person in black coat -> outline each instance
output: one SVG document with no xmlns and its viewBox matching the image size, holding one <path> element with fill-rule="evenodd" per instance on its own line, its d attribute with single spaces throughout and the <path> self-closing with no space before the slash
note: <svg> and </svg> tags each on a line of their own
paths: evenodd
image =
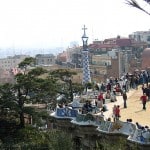
<svg viewBox="0 0 150 150">
<path fill-rule="evenodd" d="M 126 104 L 127 99 L 127 95 L 125 91 L 124 91 L 122 95 L 124 103 L 124 108 L 127 108 L 127 102 Z"/>
</svg>

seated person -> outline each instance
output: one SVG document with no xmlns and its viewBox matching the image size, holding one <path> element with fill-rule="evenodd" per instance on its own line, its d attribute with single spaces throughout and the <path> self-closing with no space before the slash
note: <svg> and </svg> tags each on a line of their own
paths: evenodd
<svg viewBox="0 0 150 150">
<path fill-rule="evenodd" d="M 104 117 L 103 111 L 101 109 L 101 113 L 100 116 L 103 117 Z"/>
<path fill-rule="evenodd" d="M 82 110 L 83 115 L 84 114 L 92 111 L 93 107 L 92 109 L 92 105 L 90 101 L 85 101 L 87 102 L 83 105 Z"/>
<path fill-rule="evenodd" d="M 120 92 L 120 89 L 117 85 L 115 89 L 116 89 L 116 92 Z"/>
<path fill-rule="evenodd" d="M 110 99 L 112 103 L 113 102 L 117 101 L 116 96 L 113 91 L 112 93 L 111 91 L 110 95 Z"/>
<path fill-rule="evenodd" d="M 132 119 L 127 119 L 127 122 L 132 122 Z"/>
<path fill-rule="evenodd" d="M 73 99 L 73 101 L 71 105 L 72 108 L 78 108 L 80 105 L 79 101 L 77 99 Z"/>
<path fill-rule="evenodd" d="M 106 104 L 105 106 L 104 104 L 101 110 L 103 112 L 108 111 Z"/>
<path fill-rule="evenodd" d="M 88 112 L 90 112 L 94 109 L 93 108 L 90 100 L 88 103 Z"/>
<path fill-rule="evenodd" d="M 110 93 L 109 89 L 106 93 L 105 98 L 106 99 L 110 99 Z"/>
<path fill-rule="evenodd" d="M 64 108 L 64 103 L 60 103 L 58 104 L 59 108 Z"/>
<path fill-rule="evenodd" d="M 142 131 L 144 127 L 137 122 L 136 121 L 136 125 L 138 129 L 142 129 Z"/>
<path fill-rule="evenodd" d="M 111 118 L 109 118 L 106 120 L 111 122 Z"/>
<path fill-rule="evenodd" d="M 117 83 L 115 89 L 115 93 L 120 93 L 122 96 L 122 91 L 121 87 L 119 83 Z"/>
</svg>

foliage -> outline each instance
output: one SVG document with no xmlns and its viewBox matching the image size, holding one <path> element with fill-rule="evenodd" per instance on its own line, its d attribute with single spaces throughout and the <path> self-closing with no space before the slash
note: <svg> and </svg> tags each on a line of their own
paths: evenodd
<svg viewBox="0 0 150 150">
<path fill-rule="evenodd" d="M 84 88 L 84 86 L 82 84 L 78 83 L 72 83 L 73 92 L 76 93 L 82 94 L 81 93 L 83 92 Z"/>
<path fill-rule="evenodd" d="M 126 0 L 127 4 L 136 8 L 144 12 L 149 15 L 150 15 L 150 12 L 149 12 L 144 9 L 144 7 L 143 7 L 135 0 Z M 149 6 L 150 4 L 150 0 L 143 0 L 143 2 L 146 2 Z"/>
<path fill-rule="evenodd" d="M 16 82 L 15 84 L 10 84 L 8 83 L 0 86 L 0 118 L 10 119 L 8 120 L 14 119 L 17 124 L 18 122 L 21 128 L 25 127 L 24 114 L 32 115 L 34 121 L 38 120 L 37 119 L 36 115 L 38 116 L 33 107 L 26 107 L 26 104 L 30 103 L 34 104 L 35 103 L 47 103 L 45 104 L 54 103 L 52 104 L 56 106 L 56 96 L 58 93 L 63 94 L 65 94 L 66 98 L 72 100 L 73 100 L 73 92 L 81 92 L 82 90 L 82 86 L 76 83 L 72 83 L 72 76 L 76 74 L 76 72 L 73 72 L 69 70 L 63 69 L 59 69 L 51 72 L 49 76 L 48 77 L 47 70 L 46 70 L 40 67 L 38 67 L 31 69 L 27 69 L 27 66 L 29 66 L 34 63 L 34 59 L 32 58 L 26 58 L 24 61 L 19 64 L 19 67 L 24 68 L 25 68 L 25 72 L 24 73 L 20 73 L 15 76 Z M 43 78 L 42 75 L 47 73 L 47 77 Z"/>
<path fill-rule="evenodd" d="M 0 86 L 0 124 L 7 127 L 5 128 L 1 128 L 0 132 L 1 136 L 0 138 L 3 142 L 2 146 L 4 147 L 6 146 L 11 147 L 8 149 L 45 149 L 43 148 L 50 149 L 59 150 L 63 149 L 67 150 L 71 150 L 72 144 L 70 136 L 60 131 L 50 131 L 46 132 L 40 131 L 36 128 L 28 127 L 25 126 L 24 114 L 31 115 L 34 123 L 38 126 L 43 126 L 43 120 L 47 121 L 48 115 L 46 111 L 42 111 L 30 106 L 26 107 L 28 103 L 45 103 L 47 104 L 52 103 L 56 103 L 56 96 L 59 92 L 61 93 L 63 88 L 65 88 L 63 92 L 69 95 L 68 97 L 72 96 L 73 92 L 81 92 L 83 89 L 82 85 L 76 83 L 72 83 L 72 75 L 75 75 L 76 73 L 69 70 L 58 70 L 54 71 L 48 76 L 42 77 L 43 74 L 47 74 L 47 70 L 42 68 L 38 67 L 31 69 L 27 67 L 33 64 L 34 59 L 30 58 L 20 62 L 19 67 L 24 69 L 24 74 L 20 73 L 15 76 L 16 82 L 13 84 L 7 83 Z"/>
<path fill-rule="evenodd" d="M 84 85 L 89 89 L 92 89 L 93 85 L 93 84 L 89 82 Z"/>
<path fill-rule="evenodd" d="M 7 83 L 3 85 L 1 85 L 0 90 L 0 118 L 8 119 L 8 117 L 10 121 L 13 118 L 17 123 L 17 120 L 21 128 L 25 126 L 24 115 L 25 114 L 32 115 L 36 115 L 34 112 L 34 108 L 32 107 L 26 107 L 27 102 L 28 103 L 50 103 L 55 98 L 57 93 L 56 89 L 58 89 L 57 86 L 56 82 L 57 81 L 52 78 L 44 78 L 40 77 L 48 71 L 42 68 L 39 67 L 35 68 L 26 70 L 25 74 L 20 73 L 15 76 L 16 82 L 17 83 L 11 84 Z M 18 65 L 21 67 L 26 67 L 33 63 L 34 58 L 26 58 L 26 59 Z"/>
<path fill-rule="evenodd" d="M 77 74 L 77 73 L 68 69 L 58 69 L 53 71 L 49 74 L 56 78 L 61 79 L 61 80 L 66 82 L 66 81 L 70 80 L 68 79 L 73 77 L 72 76 Z"/>
<path fill-rule="evenodd" d="M 25 68 L 26 70 L 27 66 L 35 65 L 35 58 L 31 57 L 27 57 L 29 58 L 25 58 L 18 66 L 20 68 L 24 69 Z"/>
<path fill-rule="evenodd" d="M 112 144 L 110 140 L 106 139 L 103 138 L 101 141 L 101 142 L 96 141 L 96 150 L 126 150 L 127 149 L 126 140 L 125 140 L 122 138 L 118 139 L 115 144 L 115 141 L 112 141 Z"/>
<path fill-rule="evenodd" d="M 57 150 L 71 150 L 73 145 L 72 144 L 71 138 L 68 134 L 58 130 L 50 130 L 46 132 L 44 132 L 40 131 L 35 128 L 28 126 L 27 128 L 21 129 L 16 133 L 16 137 L 10 145 L 7 142 L 7 146 L 6 144 L 2 144 L 1 147 L 5 147 L 6 148 L 10 147 L 10 149 L 18 150 L 23 149 L 34 150 L 40 149 L 40 150 L 44 149 Z"/>
<path fill-rule="evenodd" d="M 62 87 L 57 90 L 57 92 L 60 94 L 64 94 L 66 99 L 72 101 L 73 99 L 73 95 L 74 91 L 76 93 L 81 93 L 83 90 L 84 89 L 82 85 L 78 83 L 74 83 L 72 80 L 74 74 L 75 76 L 77 73 L 68 69 L 58 69 L 56 70 L 55 70 L 51 72 L 50 72 L 49 76 L 50 74 L 50 78 L 52 78 L 56 80 L 57 80 L 57 85 L 58 83 L 59 87 Z"/>
<path fill-rule="evenodd" d="M 17 125 L 15 121 L 13 120 L 0 119 L 0 140 L 3 144 L 3 142 L 8 142 L 9 143 L 10 142 L 11 144 L 12 139 L 16 136 L 14 136 L 18 128 L 17 129 Z"/>
</svg>

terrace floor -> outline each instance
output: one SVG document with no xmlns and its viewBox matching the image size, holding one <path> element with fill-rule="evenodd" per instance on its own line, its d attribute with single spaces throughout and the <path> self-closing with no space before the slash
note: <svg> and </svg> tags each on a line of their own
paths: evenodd
<svg viewBox="0 0 150 150">
<path fill-rule="evenodd" d="M 122 121 L 126 121 L 128 119 L 132 119 L 132 122 L 135 123 L 137 122 L 143 126 L 147 126 L 146 125 L 150 127 L 150 101 L 147 102 L 146 106 L 146 110 L 143 110 L 142 107 L 142 103 L 140 99 L 140 98 L 142 95 L 142 90 L 140 85 L 137 90 L 135 89 L 131 89 L 127 94 L 128 98 L 127 103 L 127 108 L 124 108 L 123 105 L 123 100 L 122 96 L 117 96 L 117 102 L 106 104 L 108 108 L 109 111 L 104 112 L 105 117 L 108 118 L 108 117 L 112 118 L 112 109 L 114 105 L 114 104 L 119 105 L 120 105 L 120 116 L 121 114 L 120 120 Z"/>
</svg>

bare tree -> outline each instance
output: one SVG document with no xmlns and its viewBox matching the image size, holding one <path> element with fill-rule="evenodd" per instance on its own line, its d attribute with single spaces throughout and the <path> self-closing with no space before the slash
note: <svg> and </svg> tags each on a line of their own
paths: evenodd
<svg viewBox="0 0 150 150">
<path fill-rule="evenodd" d="M 124 0 L 126 1 L 128 5 L 132 6 L 144 12 L 149 15 L 150 15 L 150 12 L 144 9 L 137 1 L 138 0 Z M 149 6 L 150 4 L 150 0 L 143 0 L 143 2 L 146 2 Z"/>
</svg>

